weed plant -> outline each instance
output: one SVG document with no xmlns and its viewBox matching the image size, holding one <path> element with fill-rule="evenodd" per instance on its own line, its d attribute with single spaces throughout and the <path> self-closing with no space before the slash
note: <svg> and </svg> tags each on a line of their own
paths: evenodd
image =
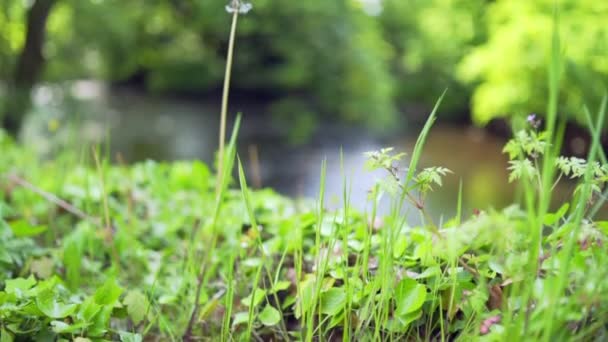
<svg viewBox="0 0 608 342">
<path fill-rule="evenodd" d="M 129 166 L 111 165 L 108 155 L 96 148 L 74 148 L 49 161 L 41 161 L 30 151 L 1 133 L 0 264 L 0 341 L 179 341 L 303 340 L 308 341 L 419 341 L 473 340 L 490 341 L 543 340 L 599 341 L 608 339 L 608 254 L 606 250 L 608 222 L 593 219 L 604 201 L 608 167 L 599 139 L 606 112 L 606 97 L 594 116 L 586 109 L 593 141 L 587 159 L 559 157 L 564 125 L 558 121 L 558 92 L 561 67 L 559 40 L 556 28 L 549 80 L 550 98 L 545 122 L 532 115 L 503 149 L 509 156 L 510 181 L 522 189 L 520 201 L 499 211 L 489 207 L 472 214 L 462 213 L 462 190 L 456 200 L 458 213 L 448 222 L 434 222 L 425 205 L 425 195 L 441 186 L 443 177 L 451 176 L 451 171 L 441 166 L 421 169 L 417 165 L 440 106 L 440 96 L 409 157 L 389 148 L 367 153 L 367 168 L 387 171 L 370 191 L 367 209 L 361 212 L 350 207 L 350 179 L 343 175 L 342 209 L 333 211 L 325 210 L 325 173 L 328 166 L 323 162 L 317 200 L 289 200 L 268 189 L 251 191 L 235 148 L 241 117 L 237 117 L 228 145 L 220 148 L 218 169 L 215 174 L 199 160 L 168 163 L 150 161 Z M 553 211 L 549 207 L 553 186 L 567 177 L 578 183 L 570 201 Z M 408 201 L 421 214 L 423 225 L 409 225 L 404 207 Z M 232 38 L 240 12 L 246 12 L 239 1 L 233 1 L 228 8 L 233 14 Z M 224 137 L 229 86 L 225 87 L 220 136 Z M 381 197 L 390 197 L 389 215 L 378 217 Z M 231 37 L 229 57 L 233 55 L 234 41 Z M 225 74 L 229 85 L 230 61 Z"/>
</svg>

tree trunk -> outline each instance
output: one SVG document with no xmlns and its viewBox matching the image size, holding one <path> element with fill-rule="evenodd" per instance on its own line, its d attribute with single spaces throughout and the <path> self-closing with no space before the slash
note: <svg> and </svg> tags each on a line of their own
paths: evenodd
<svg viewBox="0 0 608 342">
<path fill-rule="evenodd" d="M 44 57 L 42 52 L 45 39 L 46 27 L 46 23 L 51 10 L 57 0 L 35 0 L 27 13 L 27 23 L 25 43 L 19 56 L 17 62 L 13 76 L 8 85 L 8 91 L 5 105 L 0 116 L 2 119 L 2 126 L 10 133 L 14 135 L 18 134 L 22 124 L 24 114 L 28 109 L 30 105 L 30 94 L 33 87 L 39 79 L 43 69 L 44 63 Z"/>
</svg>

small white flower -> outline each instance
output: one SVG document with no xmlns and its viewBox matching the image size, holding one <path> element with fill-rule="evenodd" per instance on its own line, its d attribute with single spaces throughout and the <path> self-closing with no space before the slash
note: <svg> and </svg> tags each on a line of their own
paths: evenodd
<svg viewBox="0 0 608 342">
<path fill-rule="evenodd" d="M 232 0 L 225 8 L 228 13 L 233 13 L 238 10 L 238 13 L 243 14 L 247 14 L 252 8 L 253 7 L 251 3 L 246 3 L 239 0 Z"/>
</svg>

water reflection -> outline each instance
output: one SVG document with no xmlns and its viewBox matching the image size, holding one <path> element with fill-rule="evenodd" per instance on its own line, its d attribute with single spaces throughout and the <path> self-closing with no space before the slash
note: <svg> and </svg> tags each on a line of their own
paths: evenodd
<svg viewBox="0 0 608 342">
<path fill-rule="evenodd" d="M 123 161 L 132 162 L 148 159 L 169 160 L 198 158 L 208 163 L 212 162 L 217 143 L 217 135 L 219 104 L 180 99 L 160 98 L 126 90 L 112 91 L 98 83 L 83 82 L 61 87 L 43 86 L 36 92 L 34 113 L 26 126 L 24 138 L 43 150 L 53 145 L 53 140 L 61 140 L 65 143 L 99 142 L 108 135 L 113 156 L 119 153 Z M 318 195 L 322 160 L 327 159 L 326 193 L 328 206 L 336 208 L 341 205 L 345 178 L 351 193 L 351 204 L 360 209 L 365 208 L 367 193 L 377 178 L 385 176 L 381 171 L 372 173 L 364 171 L 364 152 L 392 145 L 398 151 L 412 152 L 417 130 L 405 126 L 401 137 L 383 141 L 374 137 L 363 129 L 336 124 L 323 124 L 307 144 L 295 146 L 286 143 L 286 129 L 273 123 L 258 104 L 232 105 L 231 111 L 243 110 L 245 114 L 239 138 L 239 153 L 248 166 L 258 166 L 254 173 L 263 186 L 269 186 L 286 195 L 312 197 Z M 514 187 L 507 183 L 507 159 L 501 152 L 504 141 L 475 128 L 444 125 L 440 122 L 431 130 L 421 161 L 421 166 L 444 166 L 455 172 L 446 177 L 444 185 L 431 194 L 427 202 L 430 212 L 437 218 L 449 219 L 455 213 L 460 184 L 462 180 L 464 212 L 469 214 L 475 208 L 502 207 L 513 201 Z M 76 121 L 79 129 L 67 129 L 49 132 L 48 121 L 57 120 L 65 125 Z M 563 196 L 568 196 L 568 189 L 564 189 Z M 419 217 L 412 211 L 412 219 Z"/>
</svg>

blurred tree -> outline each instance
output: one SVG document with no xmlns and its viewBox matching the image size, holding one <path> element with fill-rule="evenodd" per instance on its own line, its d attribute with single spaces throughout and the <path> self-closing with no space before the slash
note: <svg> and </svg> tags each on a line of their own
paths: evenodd
<svg viewBox="0 0 608 342">
<path fill-rule="evenodd" d="M 432 105 L 441 91 L 450 88 L 441 110 L 467 116 L 471 105 L 474 121 L 482 124 L 493 118 L 525 111 L 543 112 L 546 98 L 546 66 L 550 44 L 553 0 L 386 0 L 379 2 L 383 10 L 368 10 L 369 1 L 359 0 L 273 0 L 253 0 L 254 10 L 239 20 L 232 89 L 271 103 L 269 110 L 301 131 L 309 130 L 319 114 L 366 124 L 380 131 L 395 129 L 396 110 L 414 104 Z M 0 80 L 9 85 L 9 94 L 26 94 L 41 74 L 44 61 L 48 60 L 42 78 L 54 82 L 82 78 L 94 78 L 140 85 L 151 91 L 202 94 L 213 94 L 221 88 L 230 18 L 225 11 L 226 0 L 0 0 Z M 593 106 L 605 88 L 608 71 L 608 34 L 602 18 L 608 17 L 608 1 L 560 0 L 560 22 L 566 57 L 565 78 L 563 84 L 563 111 L 577 115 L 583 102 Z M 24 111 L 28 97 L 9 95 L 11 104 L 2 107 L 3 113 Z M 45 26 L 49 32 L 43 49 Z"/>
<path fill-rule="evenodd" d="M 0 109 L 0 117 L 2 121 L 2 126 L 12 133 L 17 133 L 20 128 L 24 114 L 30 104 L 30 91 L 40 77 L 44 63 L 43 47 L 45 40 L 45 36 L 47 19 L 56 0 L 33 0 L 26 11 L 25 28 L 25 40 L 16 60 L 12 74 L 7 72 L 7 94 L 3 105 Z M 17 1 L 6 0 L 3 7 L 5 16 L 4 25 L 9 26 L 8 14 L 15 10 Z M 2 40 L 10 44 L 13 37 L 9 36 Z M 8 57 L 4 57 L 9 65 Z"/>
<path fill-rule="evenodd" d="M 607 88 L 608 74 L 608 26 L 604 23 L 608 17 L 608 2 L 589 0 L 510 0 L 494 2 L 487 7 L 486 22 L 488 39 L 466 55 L 458 67 L 458 77 L 474 87 L 472 102 L 473 119 L 478 123 L 484 124 L 493 118 L 531 112 L 543 113 L 546 109 L 547 93 L 547 66 L 550 60 L 554 3 L 559 5 L 559 28 L 565 62 L 560 95 L 561 104 L 560 113 L 570 116 L 584 124 L 583 103 L 595 108 Z"/>
<path fill-rule="evenodd" d="M 396 57 L 392 65 L 393 75 L 397 77 L 397 99 L 402 106 L 421 104 L 428 108 L 434 104 L 443 89 L 450 88 L 442 104 L 442 111 L 458 115 L 468 112 L 468 97 L 472 89 L 454 77 L 454 71 L 461 59 L 469 53 L 474 46 L 484 41 L 485 37 L 484 18 L 483 13 L 489 0 L 383 0 L 384 9 L 380 17 L 386 38 L 396 50 Z"/>
<path fill-rule="evenodd" d="M 382 29 L 375 19 L 365 14 L 359 3 L 351 0 L 323 1 L 258 0 L 253 2 L 254 10 L 239 20 L 232 88 L 256 96 L 260 95 L 273 100 L 270 110 L 280 116 L 305 115 L 309 113 L 322 113 L 350 121 L 367 123 L 381 130 L 395 118 L 392 78 L 386 67 L 390 60 L 392 49 L 382 38 Z M 47 77 L 57 80 L 84 75 L 92 75 L 112 80 L 130 81 L 139 80 L 148 90 L 163 92 L 184 92 L 196 94 L 217 90 L 221 85 L 230 18 L 225 11 L 226 0 L 132 0 L 128 2 L 117 0 L 93 1 L 65 0 L 55 12 L 50 24 L 51 40 L 49 45 L 53 59 L 49 66 Z"/>
</svg>

